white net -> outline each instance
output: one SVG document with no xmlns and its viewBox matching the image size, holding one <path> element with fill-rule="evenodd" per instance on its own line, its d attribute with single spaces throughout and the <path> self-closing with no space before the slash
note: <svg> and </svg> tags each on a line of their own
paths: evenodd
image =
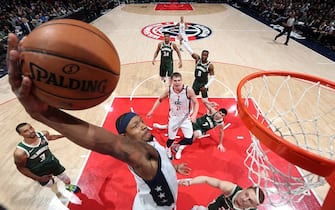
<svg viewBox="0 0 335 210">
<path fill-rule="evenodd" d="M 334 90 L 320 84 L 287 76 L 267 76 L 263 75 L 246 82 L 241 89 L 242 98 L 244 99 L 244 104 L 253 115 L 256 120 L 260 122 L 267 128 L 272 130 L 274 134 L 305 150 L 322 157 L 334 161 L 335 133 L 335 126 L 334 122 L 335 116 Z M 310 172 L 297 167 L 286 161 L 278 161 L 278 157 L 271 159 L 271 157 L 276 156 L 272 151 L 261 145 L 260 141 L 252 134 L 252 142 L 247 151 L 247 157 L 244 163 L 248 167 L 250 180 L 255 184 L 263 187 L 267 195 L 267 199 L 272 205 L 279 206 L 289 203 L 301 201 L 306 195 L 310 195 L 310 189 L 326 184 L 324 178 Z"/>
</svg>

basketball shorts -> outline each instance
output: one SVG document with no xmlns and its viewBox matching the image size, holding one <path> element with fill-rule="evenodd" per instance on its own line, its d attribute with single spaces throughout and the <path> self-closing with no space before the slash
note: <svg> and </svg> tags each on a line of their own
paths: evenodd
<svg viewBox="0 0 335 210">
<path fill-rule="evenodd" d="M 168 131 L 168 138 L 171 139 L 175 139 L 179 128 L 181 129 L 183 134 L 185 138 L 192 138 L 193 134 L 193 130 L 192 123 L 189 117 L 185 119 L 184 118 L 186 117 L 182 116 L 181 117 L 177 116 L 171 116 L 170 118 L 169 116 Z"/>
<path fill-rule="evenodd" d="M 199 95 L 201 92 L 201 97 L 204 98 L 208 98 L 208 89 L 204 90 L 206 91 L 202 91 L 200 90 L 202 86 L 203 87 L 208 83 L 206 82 L 197 82 L 196 79 L 193 83 L 192 87 L 193 91 L 194 89 L 195 95 Z"/>
</svg>

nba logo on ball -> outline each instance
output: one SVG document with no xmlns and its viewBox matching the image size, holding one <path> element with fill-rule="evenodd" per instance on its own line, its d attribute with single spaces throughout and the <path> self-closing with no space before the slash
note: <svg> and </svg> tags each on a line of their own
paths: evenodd
<svg viewBox="0 0 335 210">
<path fill-rule="evenodd" d="M 102 102 L 110 96 L 117 84 L 120 72 L 120 62 L 117 51 L 110 40 L 101 31 L 89 24 L 77 20 L 61 19 L 47 22 L 38 27 L 23 40 L 21 57 L 22 69 L 23 74 L 29 76 L 33 82 L 33 87 L 32 91 L 38 98 L 52 106 L 63 109 L 76 110 L 84 109 L 92 107 Z"/>
</svg>

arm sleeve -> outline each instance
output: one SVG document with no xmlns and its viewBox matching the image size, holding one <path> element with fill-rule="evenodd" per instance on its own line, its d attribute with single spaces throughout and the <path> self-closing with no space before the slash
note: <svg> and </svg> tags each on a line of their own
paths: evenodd
<svg viewBox="0 0 335 210">
<path fill-rule="evenodd" d="M 208 88 L 213 81 L 215 80 L 215 76 L 213 75 L 211 75 L 209 80 L 205 86 L 205 88 Z"/>
</svg>

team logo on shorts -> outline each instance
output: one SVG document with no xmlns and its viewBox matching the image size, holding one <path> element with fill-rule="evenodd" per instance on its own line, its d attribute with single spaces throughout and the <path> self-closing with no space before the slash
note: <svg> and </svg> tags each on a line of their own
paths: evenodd
<svg viewBox="0 0 335 210">
<path fill-rule="evenodd" d="M 178 27 L 175 27 L 177 23 L 175 22 L 161 22 L 163 23 L 159 23 L 146 26 L 141 30 L 142 34 L 150 38 L 160 40 L 164 40 L 164 33 L 168 32 L 171 36 L 171 40 L 173 41 L 177 40 L 178 31 Z M 211 29 L 203 25 L 194 23 L 187 23 L 188 29 L 186 29 L 186 34 L 189 41 L 191 40 L 195 40 L 205 38 L 211 35 L 212 32 Z"/>
</svg>

